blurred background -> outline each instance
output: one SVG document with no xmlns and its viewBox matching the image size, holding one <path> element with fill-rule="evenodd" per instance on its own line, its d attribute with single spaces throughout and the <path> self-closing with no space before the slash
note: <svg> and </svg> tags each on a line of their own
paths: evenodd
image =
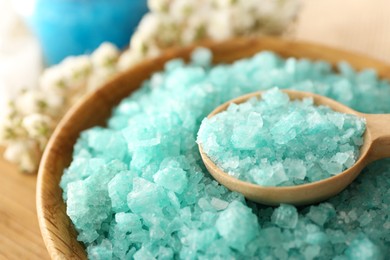
<svg viewBox="0 0 390 260">
<path fill-rule="evenodd" d="M 114 1 L 100 0 L 91 1 L 69 0 L 0 0 L 0 108 L 9 97 L 16 95 L 18 89 L 25 87 L 35 87 L 41 70 L 46 66 L 58 63 L 67 55 L 90 53 L 104 41 L 114 42 L 121 49 L 126 47 L 134 30 L 142 16 L 147 12 L 147 2 L 142 0 L 118 0 Z M 390 24 L 390 5 L 388 0 L 302 0 L 300 9 L 293 29 L 287 37 L 312 41 L 363 53 L 390 62 L 390 32 L 387 28 Z M 65 37 L 73 34 L 73 38 Z"/>
<path fill-rule="evenodd" d="M 147 11 L 147 2 L 142 0 L 117 0 L 113 1 L 101 0 L 88 1 L 72 0 L 0 0 L 0 90 L 2 94 L 0 104 L 4 104 L 7 98 L 15 96 L 20 88 L 37 86 L 39 76 L 44 67 L 56 64 L 63 60 L 67 55 L 77 55 L 90 53 L 94 50 L 103 42 L 108 41 L 123 49 L 128 45 L 130 38 L 141 18 Z"/>
<path fill-rule="evenodd" d="M 303 6 L 302 11 L 299 15 L 298 23 L 295 36 L 298 39 L 313 41 L 340 48 L 361 53 L 390 63 L 390 30 L 388 29 L 390 24 L 390 1 L 386 0 L 308 0 L 302 0 Z"/>
<path fill-rule="evenodd" d="M 0 146 L 7 147 L 4 153 L 5 159 L 19 165 L 23 171 L 32 172 L 36 170 L 45 145 L 58 121 L 72 104 L 86 93 L 99 87 L 118 73 L 136 64 L 143 59 L 156 56 L 166 48 L 187 45 L 203 39 L 223 40 L 234 37 L 250 35 L 267 35 L 314 42 L 360 53 L 390 63 L 390 15 L 390 0 L 235 0 L 36 0 L 0 0 Z"/>
</svg>

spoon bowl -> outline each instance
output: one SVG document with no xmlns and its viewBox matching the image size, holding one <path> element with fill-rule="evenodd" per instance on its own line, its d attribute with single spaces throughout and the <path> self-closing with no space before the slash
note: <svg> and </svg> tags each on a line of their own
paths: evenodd
<svg viewBox="0 0 390 260">
<path fill-rule="evenodd" d="M 371 162 L 381 158 L 390 157 L 390 131 L 388 130 L 390 126 L 390 114 L 366 114 L 358 112 L 329 98 L 319 95 L 307 92 L 288 90 L 282 90 L 287 93 L 291 100 L 300 100 L 306 98 L 313 98 L 314 105 L 322 105 L 327 106 L 335 111 L 347 114 L 352 114 L 366 119 L 366 130 L 364 134 L 364 142 L 360 150 L 360 154 L 358 159 L 353 166 L 334 176 L 315 182 L 300 185 L 276 187 L 274 186 L 263 186 L 240 180 L 226 173 L 215 164 L 207 155 L 199 143 L 199 149 L 203 162 L 210 173 L 217 181 L 231 190 L 241 193 L 250 200 L 267 205 L 278 205 L 281 203 L 286 203 L 296 205 L 304 205 L 316 203 L 327 199 L 339 193 L 349 185 L 359 174 L 365 166 Z M 231 103 L 240 104 L 254 97 L 261 98 L 262 92 L 255 92 L 229 101 L 218 107 L 208 115 L 208 119 L 227 109 Z"/>
</svg>

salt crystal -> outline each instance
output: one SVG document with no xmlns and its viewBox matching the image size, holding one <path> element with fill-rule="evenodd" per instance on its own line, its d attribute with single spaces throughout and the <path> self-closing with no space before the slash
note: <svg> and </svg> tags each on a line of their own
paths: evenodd
<svg viewBox="0 0 390 260">
<path fill-rule="evenodd" d="M 191 57 L 191 62 L 196 65 L 205 67 L 210 65 L 211 63 L 212 58 L 212 54 L 210 50 L 209 49 L 198 47 L 200 48 L 195 49 L 192 54 Z"/>
<path fill-rule="evenodd" d="M 111 242 L 107 239 L 105 239 L 98 245 L 97 245 L 89 247 L 87 251 L 90 258 L 95 259 L 112 259 L 112 254 L 113 254 L 112 250 L 112 246 Z"/>
<path fill-rule="evenodd" d="M 352 209 L 352 210 L 348 212 L 348 215 L 351 220 L 354 221 L 358 219 L 357 211 L 356 209 Z"/>
<path fill-rule="evenodd" d="M 160 246 L 158 250 L 158 259 L 173 259 L 174 257 L 174 252 L 171 248 L 167 247 Z"/>
<path fill-rule="evenodd" d="M 237 127 L 233 129 L 231 140 L 232 143 L 235 148 L 241 150 L 248 150 L 255 149 L 256 147 L 256 131 L 250 126 L 237 126 Z"/>
<path fill-rule="evenodd" d="M 228 202 L 217 198 L 213 197 L 211 201 L 211 205 L 217 210 L 224 210 L 229 204 Z"/>
<path fill-rule="evenodd" d="M 365 226 L 369 224 L 369 223 L 374 220 L 373 219 L 376 215 L 375 211 L 372 211 L 368 210 L 370 211 L 365 211 L 359 216 L 358 221 L 359 221 L 361 226 Z"/>
<path fill-rule="evenodd" d="M 307 169 L 303 160 L 289 159 L 285 159 L 283 163 L 285 169 L 287 169 L 287 173 L 286 173 L 289 179 L 291 179 L 304 180 L 306 176 L 307 172 Z"/>
<path fill-rule="evenodd" d="M 216 223 L 216 227 L 219 233 L 224 239 L 228 244 L 231 247 L 235 249 L 242 250 L 244 249 L 246 244 L 252 240 L 257 235 L 259 227 L 257 220 L 255 216 L 250 209 L 246 208 L 242 203 L 234 201 L 228 207 L 225 211 L 221 212 L 219 217 Z M 239 229 L 234 228 L 239 226 Z"/>
<path fill-rule="evenodd" d="M 185 64 L 183 60 L 181 59 L 173 59 L 169 61 L 164 65 L 164 67 L 165 71 L 169 72 L 175 70 L 175 69 L 183 67 Z"/>
<path fill-rule="evenodd" d="M 156 173 L 153 177 L 155 182 L 156 183 L 168 189 L 177 193 L 180 193 L 184 191 L 184 190 L 187 186 L 188 180 L 186 174 L 186 173 L 183 169 L 179 168 L 174 168 L 169 167 L 161 170 Z"/>
<path fill-rule="evenodd" d="M 270 90 L 269 90 L 265 93 L 262 96 L 262 100 L 269 106 L 274 108 L 279 107 L 281 107 L 287 105 L 289 102 L 289 97 L 286 93 L 280 92 L 278 88 L 274 88 Z"/>
<path fill-rule="evenodd" d="M 152 254 L 151 252 L 146 249 L 146 248 L 143 247 L 135 253 L 133 257 L 134 257 L 134 260 L 152 260 L 156 259 Z"/>
<path fill-rule="evenodd" d="M 260 185 L 271 186 L 286 186 L 306 183 L 323 179 L 340 173 L 353 165 L 360 148 L 357 144 L 361 140 L 365 129 L 364 120 L 352 115 L 346 115 L 333 111 L 326 107 L 316 107 L 312 102 L 304 101 L 290 101 L 288 95 L 273 87 L 262 95 L 262 101 L 253 98 L 213 117 L 209 120 L 204 120 L 200 127 L 197 141 L 202 147 L 206 154 L 223 170 L 234 177 Z M 248 157 L 253 158 L 253 162 L 243 164 L 238 163 L 238 167 L 229 167 L 232 159 L 237 157 L 244 161 Z M 260 162 L 265 159 L 273 163 L 264 164 Z M 324 141 L 318 143 L 318 139 Z"/>
<path fill-rule="evenodd" d="M 384 229 L 390 229 L 390 221 L 388 221 L 384 223 L 383 226 Z"/>
<path fill-rule="evenodd" d="M 303 252 L 304 257 L 305 255 L 305 259 L 309 260 L 314 259 L 320 254 L 321 247 L 317 245 L 313 245 L 306 247 L 304 251 Z"/>
<path fill-rule="evenodd" d="M 256 112 L 250 112 L 248 116 L 248 125 L 251 125 L 256 126 L 257 129 L 259 129 L 263 127 L 263 119 L 260 113 Z"/>
<path fill-rule="evenodd" d="M 349 259 L 384 259 L 381 257 L 383 257 L 379 249 L 375 244 L 366 237 L 364 236 L 359 236 L 353 240 L 350 245 L 346 251 L 346 254 Z"/>
<path fill-rule="evenodd" d="M 323 203 L 317 206 L 311 206 L 310 209 L 309 213 L 307 215 L 312 221 L 321 226 L 322 226 L 336 215 L 335 209 L 334 208 L 332 204 L 327 203 Z"/>
<path fill-rule="evenodd" d="M 297 209 L 293 206 L 285 204 L 281 204 L 273 213 L 271 218 L 272 222 L 280 227 L 285 228 L 295 228 L 298 222 L 298 214 Z"/>
<path fill-rule="evenodd" d="M 124 100 L 115 108 L 106 128 L 94 128 L 84 131 L 74 147 L 73 160 L 60 179 L 68 214 L 90 259 L 170 259 L 174 258 L 189 259 L 301 259 L 308 258 L 339 259 L 389 259 L 390 238 L 389 234 L 390 160 L 383 160 L 369 165 L 347 189 L 324 204 L 318 206 L 297 208 L 290 206 L 288 211 L 280 211 L 284 206 L 277 208 L 262 206 L 245 200 L 242 195 L 228 190 L 214 181 L 202 164 L 195 140 L 201 121 L 217 106 L 228 100 L 244 94 L 274 87 L 291 88 L 313 92 L 334 98 L 359 111 L 370 113 L 390 113 L 390 84 L 378 78 L 373 71 L 356 72 L 347 67 L 343 68 L 343 74 L 333 72 L 330 63 L 292 58 L 288 63 L 272 52 L 262 52 L 253 57 L 211 67 L 204 51 L 188 66 L 181 60 L 174 60 L 165 65 L 165 71 L 159 72 L 143 83 L 143 87 Z M 257 148 L 243 151 L 239 156 L 229 152 L 227 167 L 247 169 L 240 176 L 252 168 L 259 181 L 269 180 L 276 170 L 282 178 L 289 177 L 282 185 L 293 185 L 327 178 L 326 172 L 321 168 L 333 159 L 342 163 L 348 153 L 344 167 L 350 167 L 359 154 L 356 149 L 363 141 L 355 131 L 350 139 L 343 139 L 339 132 L 349 129 L 363 133 L 365 122 L 345 115 L 332 117 L 326 108 L 313 109 L 311 99 L 302 100 L 301 106 L 311 113 L 302 125 L 289 126 L 283 141 L 289 144 L 276 147 L 269 144 L 273 136 L 265 131 L 278 123 L 273 114 L 268 115 L 258 110 L 256 99 L 252 99 L 247 106 L 231 105 L 229 111 L 238 115 L 232 126 L 246 125 L 251 126 Z M 269 97 L 270 107 L 290 107 L 288 100 L 274 89 Z M 230 141 L 206 131 L 202 134 L 218 149 L 222 149 Z M 293 135 L 300 136 L 299 127 L 307 126 L 305 139 L 290 139 Z M 307 146 L 308 151 L 295 158 L 296 150 Z M 219 132 L 229 135 L 224 126 Z M 182 177 L 184 171 L 187 178 L 187 185 Z M 323 124 L 323 119 L 329 119 L 331 123 Z M 260 131 L 255 131 L 256 125 L 261 126 Z M 339 158 L 334 156 L 338 153 L 344 154 Z M 244 110 L 247 116 L 239 116 Z M 287 112 L 297 114 L 296 110 Z"/>
<path fill-rule="evenodd" d="M 280 228 L 276 227 L 266 227 L 260 230 L 260 238 L 261 244 L 264 244 L 264 246 L 269 246 L 279 244 L 283 241 L 283 235 Z"/>
<path fill-rule="evenodd" d="M 117 212 L 126 211 L 128 210 L 126 195 L 131 191 L 133 187 L 132 186 L 133 179 L 135 174 L 131 172 L 125 171 L 126 172 L 121 172 L 112 179 L 111 180 L 108 184 L 108 192 L 111 200 L 112 206 L 113 211 Z"/>
<path fill-rule="evenodd" d="M 133 190 L 127 196 L 127 201 L 129 209 L 134 213 L 151 212 L 157 211 L 161 210 L 163 205 L 167 203 L 167 196 L 165 192 L 159 187 L 155 184 L 144 179 L 140 178 L 134 178 L 133 183 Z"/>
<path fill-rule="evenodd" d="M 331 238 L 330 242 L 333 244 L 340 244 L 345 243 L 346 239 L 344 232 L 340 230 L 337 230 L 327 229 L 326 232 L 328 235 L 328 237 L 332 237 Z"/>
</svg>

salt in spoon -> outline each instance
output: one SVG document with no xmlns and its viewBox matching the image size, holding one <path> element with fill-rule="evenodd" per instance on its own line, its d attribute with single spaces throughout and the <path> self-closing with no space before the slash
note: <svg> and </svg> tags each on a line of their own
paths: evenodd
<svg viewBox="0 0 390 260">
<path fill-rule="evenodd" d="M 288 90 L 283 90 L 290 98 L 290 100 L 301 100 L 305 98 L 312 98 L 315 106 L 324 105 L 338 112 L 355 115 L 366 119 L 366 130 L 364 134 L 364 142 L 361 147 L 359 157 L 353 166 L 334 176 L 318 181 L 310 183 L 292 186 L 263 186 L 240 180 L 226 173 L 217 166 L 203 151 L 201 144 L 199 144 L 199 149 L 203 162 L 210 173 L 217 181 L 231 190 L 241 193 L 248 199 L 266 205 L 278 205 L 282 203 L 297 205 L 304 205 L 316 203 L 327 199 L 339 193 L 349 185 L 358 175 L 367 164 L 379 159 L 390 157 L 390 114 L 366 114 L 358 112 L 327 97 L 307 92 Z M 242 96 L 227 102 L 218 107 L 208 115 L 208 119 L 227 109 L 231 103 L 239 104 L 244 102 L 253 97 L 261 98 L 262 92 L 258 92 Z"/>
</svg>

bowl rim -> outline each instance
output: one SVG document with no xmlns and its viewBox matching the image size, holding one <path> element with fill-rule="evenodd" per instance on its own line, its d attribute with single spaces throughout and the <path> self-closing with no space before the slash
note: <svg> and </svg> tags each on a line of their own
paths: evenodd
<svg viewBox="0 0 390 260">
<path fill-rule="evenodd" d="M 370 68 L 374 68 L 381 79 L 390 79 L 390 65 L 385 62 L 357 53 L 306 41 L 269 37 L 241 37 L 218 42 L 207 40 L 185 47 L 174 48 L 166 50 L 158 57 L 151 59 L 146 59 L 133 67 L 117 75 L 111 80 L 95 91 L 88 94 L 71 107 L 58 124 L 50 138 L 42 157 L 38 172 L 36 191 L 36 203 L 38 220 L 42 236 L 46 247 L 52 259 L 69 259 L 69 256 L 78 259 L 86 259 L 85 247 L 75 239 L 75 244 L 62 248 L 59 243 L 67 243 L 61 239 L 61 235 L 51 230 L 56 228 L 58 218 L 63 216 L 64 212 L 60 212 L 60 216 L 56 213 L 59 209 L 49 210 L 53 205 L 53 201 L 57 198 L 58 207 L 63 209 L 65 206 L 60 193 L 61 201 L 58 201 L 58 195 L 53 190 L 54 185 L 59 186 L 58 178 L 62 177 L 63 169 L 59 176 L 55 176 L 55 170 L 52 164 L 63 156 L 62 145 L 74 146 L 74 142 L 67 140 L 63 132 L 72 127 L 71 119 L 73 119 L 96 99 L 104 100 L 113 105 L 111 109 L 118 103 L 110 99 L 110 94 L 116 85 L 129 83 L 128 75 L 135 75 L 143 70 L 148 69 L 152 72 L 160 70 L 164 62 L 174 58 L 183 58 L 187 61 L 192 50 L 200 46 L 208 48 L 214 53 L 213 63 L 217 64 L 223 62 L 228 63 L 240 58 L 249 57 L 263 50 L 271 50 L 283 57 L 289 57 L 306 58 L 312 60 L 325 60 L 334 66 L 341 61 L 347 61 L 354 69 L 359 70 Z M 73 224 L 67 226 L 75 236 L 76 235 Z M 130 94 L 141 86 L 129 91 Z M 241 51 L 238 56 L 236 51 Z M 65 218 L 69 219 L 65 212 Z M 82 249 L 83 253 L 78 253 Z"/>
</svg>

